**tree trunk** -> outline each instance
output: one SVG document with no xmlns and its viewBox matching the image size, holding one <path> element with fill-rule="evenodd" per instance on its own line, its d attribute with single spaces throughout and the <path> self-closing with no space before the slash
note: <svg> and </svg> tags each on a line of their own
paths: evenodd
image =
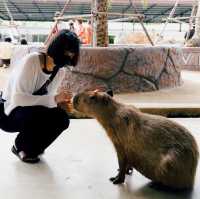
<svg viewBox="0 0 200 199">
<path fill-rule="evenodd" d="M 97 31 L 95 32 L 96 38 L 96 45 L 100 47 L 107 47 L 109 44 L 108 31 L 108 27 L 107 14 L 97 14 L 97 17 L 95 17 L 95 21 L 96 27 L 94 31 Z M 94 0 L 96 1 L 95 6 L 95 11 L 100 12 L 107 12 L 108 10 L 108 0 Z"/>
<path fill-rule="evenodd" d="M 198 0 L 197 4 L 198 4 L 197 12 L 195 22 L 195 31 L 194 35 L 186 44 L 187 47 L 200 47 L 200 0 Z"/>
</svg>

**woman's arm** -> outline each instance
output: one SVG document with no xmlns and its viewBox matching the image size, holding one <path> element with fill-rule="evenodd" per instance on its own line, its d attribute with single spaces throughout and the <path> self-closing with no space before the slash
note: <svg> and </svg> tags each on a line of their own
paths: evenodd
<svg viewBox="0 0 200 199">
<path fill-rule="evenodd" d="M 42 72 L 40 68 L 40 63 L 39 58 L 36 53 L 36 55 L 31 56 L 27 59 L 19 72 L 19 75 L 17 75 L 11 99 L 12 103 L 17 104 L 17 106 L 28 106 L 41 105 L 49 107 L 55 107 L 56 105 L 54 94 L 51 94 L 51 92 L 47 95 L 38 96 L 31 94 L 37 89 L 36 86 L 37 83 L 40 87 L 45 82 L 38 82 L 40 81 L 40 77 Z"/>
</svg>

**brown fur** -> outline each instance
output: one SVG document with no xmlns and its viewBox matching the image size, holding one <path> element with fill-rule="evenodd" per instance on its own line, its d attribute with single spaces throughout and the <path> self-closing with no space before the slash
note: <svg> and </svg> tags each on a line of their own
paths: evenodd
<svg viewBox="0 0 200 199">
<path fill-rule="evenodd" d="M 194 138 L 186 128 L 164 117 L 144 113 L 132 106 L 125 105 L 117 102 L 111 97 L 105 93 L 88 91 L 78 94 L 74 98 L 73 103 L 75 109 L 96 118 L 105 129 L 115 148 L 117 153 L 119 165 L 119 174 L 115 177 L 111 179 L 114 184 L 123 183 L 125 179 L 126 170 L 131 167 L 134 168 L 148 178 L 157 183 L 176 189 L 191 188 L 193 187 L 199 153 L 198 152 L 198 148 Z"/>
</svg>

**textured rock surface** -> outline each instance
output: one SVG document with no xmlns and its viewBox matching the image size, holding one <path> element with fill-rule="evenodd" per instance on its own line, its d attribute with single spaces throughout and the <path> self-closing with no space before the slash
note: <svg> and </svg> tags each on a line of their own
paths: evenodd
<svg viewBox="0 0 200 199">
<path fill-rule="evenodd" d="M 182 58 L 181 62 L 182 60 L 182 66 L 183 64 L 182 69 L 184 69 L 194 71 L 200 71 L 200 48 L 196 47 L 187 47 L 183 48 L 183 54 Z"/>
<path fill-rule="evenodd" d="M 178 86 L 181 84 L 180 70 L 181 68 L 182 51 L 178 48 L 162 47 L 109 47 L 107 48 L 82 48 L 79 62 L 72 72 L 67 71 L 62 86 L 70 88 L 72 92 L 76 93 L 84 90 L 93 89 L 97 87 L 112 88 L 115 93 L 131 92 L 150 91 Z"/>
</svg>

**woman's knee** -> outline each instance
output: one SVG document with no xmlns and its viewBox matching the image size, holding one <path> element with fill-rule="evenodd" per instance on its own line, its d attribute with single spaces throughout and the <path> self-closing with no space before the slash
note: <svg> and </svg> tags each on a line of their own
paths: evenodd
<svg viewBox="0 0 200 199">
<path fill-rule="evenodd" d="M 56 126 L 62 129 L 63 129 L 63 130 L 68 128 L 70 122 L 68 114 L 63 110 L 59 108 L 54 108 L 53 112 L 54 111 L 53 115 L 54 113 L 54 121 L 56 124 Z"/>
</svg>

